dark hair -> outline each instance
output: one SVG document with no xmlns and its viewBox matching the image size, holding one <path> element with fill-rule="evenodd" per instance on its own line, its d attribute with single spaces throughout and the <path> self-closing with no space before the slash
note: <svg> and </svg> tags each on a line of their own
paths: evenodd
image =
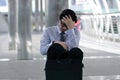
<svg viewBox="0 0 120 80">
<path fill-rule="evenodd" d="M 70 15 L 72 19 L 76 24 L 77 20 L 77 17 L 74 11 L 70 9 L 66 9 L 62 11 L 59 17 L 60 20 L 64 18 L 63 17 L 67 16 L 65 15 L 69 16 Z"/>
</svg>

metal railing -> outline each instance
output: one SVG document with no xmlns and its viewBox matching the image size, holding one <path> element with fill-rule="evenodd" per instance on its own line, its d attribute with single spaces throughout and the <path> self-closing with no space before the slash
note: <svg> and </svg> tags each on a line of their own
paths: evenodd
<svg viewBox="0 0 120 80">
<path fill-rule="evenodd" d="M 116 42 L 120 42 L 120 13 L 112 13 L 96 14 L 87 14 L 77 13 L 78 16 L 81 20 L 83 27 L 83 32 L 88 35 L 95 38 L 108 40 L 111 41 Z"/>
</svg>

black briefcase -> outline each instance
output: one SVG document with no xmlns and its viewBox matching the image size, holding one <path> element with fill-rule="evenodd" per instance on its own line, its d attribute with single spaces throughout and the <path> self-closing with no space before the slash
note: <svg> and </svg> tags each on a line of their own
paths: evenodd
<svg viewBox="0 0 120 80">
<path fill-rule="evenodd" d="M 83 70 L 82 71 L 83 66 L 82 62 L 78 59 L 73 60 L 71 59 L 64 59 L 60 60 L 47 60 L 46 63 L 45 68 L 45 72 L 46 80 L 82 80 Z"/>
</svg>

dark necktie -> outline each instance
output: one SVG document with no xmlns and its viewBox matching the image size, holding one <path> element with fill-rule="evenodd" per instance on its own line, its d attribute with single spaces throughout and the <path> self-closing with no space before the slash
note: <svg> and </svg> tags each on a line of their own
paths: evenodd
<svg viewBox="0 0 120 80">
<path fill-rule="evenodd" d="M 62 31 L 60 34 L 61 35 L 60 40 L 61 41 L 63 41 L 64 43 L 65 39 L 65 32 Z"/>
</svg>

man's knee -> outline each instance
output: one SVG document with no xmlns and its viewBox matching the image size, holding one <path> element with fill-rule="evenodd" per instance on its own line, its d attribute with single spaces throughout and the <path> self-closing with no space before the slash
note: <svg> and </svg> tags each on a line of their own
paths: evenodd
<svg viewBox="0 0 120 80">
<path fill-rule="evenodd" d="M 74 49 L 73 47 L 70 51 L 70 52 L 83 54 L 83 52 L 80 48 L 76 47 Z"/>
<path fill-rule="evenodd" d="M 75 59 L 79 59 L 83 60 L 83 51 L 79 48 L 75 47 L 77 48 L 72 48 L 70 51 L 70 57 Z"/>
<path fill-rule="evenodd" d="M 49 48 L 47 52 L 47 58 L 50 59 L 56 59 L 64 52 L 65 52 L 64 48 L 59 44 L 57 43 L 53 43 L 55 44 L 52 44 Z"/>
<path fill-rule="evenodd" d="M 60 44 L 56 43 L 52 44 L 48 49 L 48 52 L 52 50 L 52 51 L 55 50 L 62 49 L 60 50 L 64 49 Z"/>
</svg>

